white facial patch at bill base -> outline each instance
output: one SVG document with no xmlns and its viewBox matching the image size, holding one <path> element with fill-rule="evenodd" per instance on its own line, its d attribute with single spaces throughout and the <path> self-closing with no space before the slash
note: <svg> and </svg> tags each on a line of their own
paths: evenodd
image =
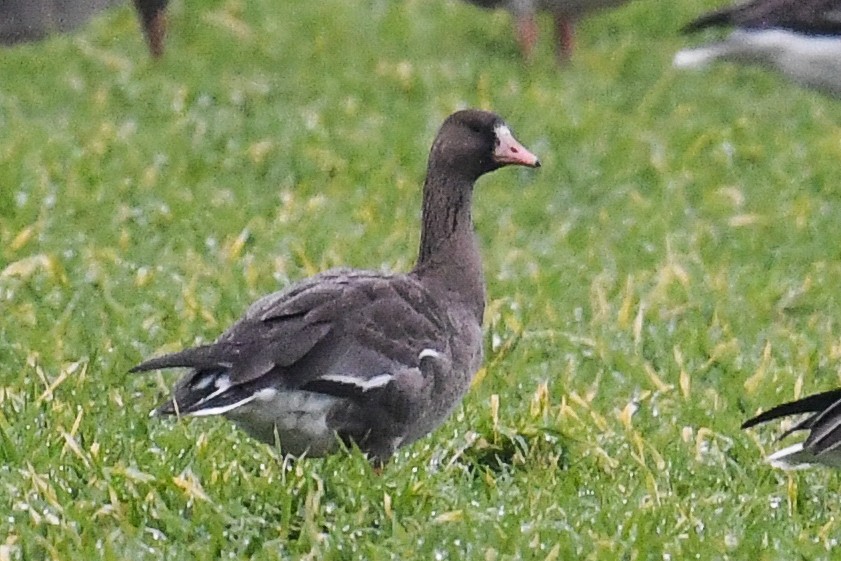
<svg viewBox="0 0 841 561">
<path fill-rule="evenodd" d="M 508 126 L 503 124 L 499 124 L 494 127 L 494 131 L 497 137 L 500 138 L 513 137 L 513 134 Z"/>
<path fill-rule="evenodd" d="M 531 167 L 540 167 L 539 159 L 527 149 L 515 138 L 507 125 L 500 123 L 494 127 L 496 142 L 493 153 L 493 158 L 496 163 L 503 165 L 521 165 Z"/>
</svg>

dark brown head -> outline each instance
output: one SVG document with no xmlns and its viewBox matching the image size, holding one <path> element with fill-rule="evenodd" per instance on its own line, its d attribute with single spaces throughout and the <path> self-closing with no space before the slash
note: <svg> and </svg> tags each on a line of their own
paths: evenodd
<svg viewBox="0 0 841 561">
<path fill-rule="evenodd" d="M 457 176 L 470 181 L 474 181 L 484 174 L 507 165 L 521 165 L 531 167 L 539 167 L 540 163 L 537 157 L 530 152 L 517 141 L 504 121 L 495 113 L 471 109 L 455 112 L 444 121 L 433 144 L 430 154 L 430 173 L 442 171 L 450 176 Z"/>
</svg>

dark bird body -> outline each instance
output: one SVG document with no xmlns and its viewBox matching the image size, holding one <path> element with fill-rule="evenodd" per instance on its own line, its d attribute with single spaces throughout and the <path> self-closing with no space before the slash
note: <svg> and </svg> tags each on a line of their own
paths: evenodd
<svg viewBox="0 0 841 561">
<path fill-rule="evenodd" d="M 841 0 L 757 0 L 720 9 L 702 16 L 686 25 L 681 31 L 688 33 L 711 27 L 738 27 L 746 29 L 785 29 L 810 35 L 841 35 Z"/>
<path fill-rule="evenodd" d="M 789 469 L 801 467 L 811 464 L 822 464 L 834 467 L 841 467 L 841 388 L 813 395 L 794 401 L 782 404 L 746 421 L 741 427 L 745 429 L 774 420 L 796 415 L 807 415 L 804 419 L 781 435 L 780 439 L 796 432 L 808 431 L 809 435 L 804 441 L 778 451 L 767 458 L 773 466 Z"/>
<path fill-rule="evenodd" d="M 837 97 L 841 97 L 841 0 L 755 0 L 750 2 L 718 10 L 702 16 L 685 26 L 683 32 L 693 32 L 712 27 L 732 27 L 732 33 L 723 40 L 678 52 L 674 59 L 674 66 L 680 68 L 700 68 L 716 60 L 758 65 L 778 71 L 800 85 L 813 88 Z"/>
<path fill-rule="evenodd" d="M 258 300 L 215 343 L 152 359 L 134 368 L 134 372 L 173 367 L 192 368 L 174 388 L 172 397 L 156 409 L 155 414 L 224 415 L 260 441 L 279 444 L 285 453 L 318 456 L 335 451 L 339 439 L 356 445 L 376 462 L 385 462 L 399 446 L 406 445 L 435 429 L 461 400 L 482 360 L 482 319 L 485 302 L 483 272 L 471 217 L 471 202 L 474 183 L 481 175 L 506 165 L 539 166 L 538 159 L 517 142 L 499 117 L 488 112 L 471 110 L 456 112 L 444 122 L 431 149 L 423 198 L 421 245 L 417 265 L 406 275 L 342 269 L 325 272 Z"/>
</svg>

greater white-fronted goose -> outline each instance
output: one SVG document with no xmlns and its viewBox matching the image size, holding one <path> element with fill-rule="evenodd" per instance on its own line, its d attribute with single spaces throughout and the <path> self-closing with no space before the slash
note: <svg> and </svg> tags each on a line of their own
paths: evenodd
<svg viewBox="0 0 841 561">
<path fill-rule="evenodd" d="M 83 25 L 101 12 L 122 2 L 122 0 L 89 0 L 79 1 L 57 0 L 0 0 L 0 44 L 7 45 L 41 40 L 54 33 L 69 32 Z"/>
<path fill-rule="evenodd" d="M 164 54 L 166 29 L 166 10 L 169 0 L 133 0 L 134 5 L 140 19 L 141 25 L 152 57 L 158 58 Z"/>
<path fill-rule="evenodd" d="M 327 271 L 260 299 L 214 343 L 151 359 L 131 370 L 135 372 L 174 367 L 192 368 L 176 385 L 170 398 L 152 413 L 164 415 L 224 415 L 257 439 L 280 446 L 283 452 L 293 455 L 321 456 L 336 450 L 340 441 L 358 446 L 374 463 L 383 464 L 399 447 L 410 443 L 438 427 L 461 400 L 482 360 L 482 321 L 485 302 L 483 271 L 470 213 L 474 184 L 479 177 L 506 165 L 540 166 L 538 159 L 518 142 L 499 116 L 483 110 L 462 110 L 445 119 L 432 146 L 423 191 L 422 230 L 417 264 L 407 275 L 345 269 Z"/>
<path fill-rule="evenodd" d="M 674 66 L 681 68 L 700 68 L 718 59 L 739 63 L 756 64 L 777 70 L 800 85 L 817 89 L 834 96 L 841 96 L 841 0 L 755 0 L 747 3 L 719 10 L 700 17 L 683 28 L 683 32 L 692 32 L 711 27 L 733 27 L 734 31 L 724 40 L 699 47 L 679 51 L 674 58 Z"/>
<path fill-rule="evenodd" d="M 589 13 L 623 4 L 629 0 L 466 0 L 470 3 L 488 9 L 502 8 L 510 12 L 515 20 L 515 31 L 520 48 L 525 58 L 530 59 L 533 54 L 538 36 L 537 12 L 542 11 L 549 12 L 553 17 L 555 26 L 556 52 L 557 59 L 562 64 L 568 62 L 574 49 L 574 39 L 575 23 Z"/>
<path fill-rule="evenodd" d="M 809 435 L 804 441 L 784 448 L 770 455 L 767 459 L 771 465 L 784 469 L 795 469 L 813 464 L 821 464 L 833 467 L 841 467 L 841 388 L 813 395 L 777 406 L 745 422 L 741 428 L 746 429 L 772 420 L 807 413 L 807 417 L 781 435 L 779 439 L 800 431 L 808 431 Z"/>
</svg>

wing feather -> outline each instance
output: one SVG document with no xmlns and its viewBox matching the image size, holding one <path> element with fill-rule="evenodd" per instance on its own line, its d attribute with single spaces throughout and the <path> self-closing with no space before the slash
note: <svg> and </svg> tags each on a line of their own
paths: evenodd
<svg viewBox="0 0 841 561">
<path fill-rule="evenodd" d="M 243 317 L 211 344 L 188 349 L 146 361 L 131 370 L 137 372 L 174 367 L 193 368 L 177 384 L 170 399 L 157 409 L 161 413 L 200 414 L 204 411 L 227 412 L 233 404 L 249 402 L 248 396 L 267 388 L 300 389 L 354 400 L 373 389 L 387 386 L 393 374 L 406 368 L 417 368 L 421 351 L 430 347 L 448 353 L 449 339 L 445 336 L 450 320 L 415 278 L 410 276 L 339 270 L 315 276 L 284 291 L 267 295 L 253 304 Z M 229 386 L 221 387 L 214 382 L 222 375 Z"/>
<path fill-rule="evenodd" d="M 754 0 L 714 11 L 700 17 L 683 27 L 681 32 L 688 33 L 711 27 L 730 26 L 758 29 L 780 28 L 803 33 L 818 35 L 836 35 L 841 33 L 841 4 L 836 0 Z"/>
<path fill-rule="evenodd" d="M 746 429 L 776 419 L 798 414 L 815 413 L 822 411 L 829 407 L 835 402 L 841 399 L 841 389 L 838 389 L 816 394 L 797 400 L 781 404 L 771 409 L 744 422 L 741 428 Z M 802 428 L 808 428 L 808 425 Z"/>
</svg>

